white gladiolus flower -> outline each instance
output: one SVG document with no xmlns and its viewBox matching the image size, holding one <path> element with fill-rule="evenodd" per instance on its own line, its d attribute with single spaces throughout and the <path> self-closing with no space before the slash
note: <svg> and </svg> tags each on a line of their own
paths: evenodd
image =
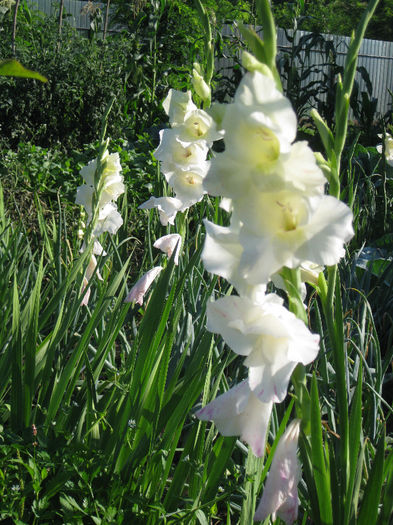
<svg viewBox="0 0 393 525">
<path fill-rule="evenodd" d="M 391 166 L 393 166 L 393 138 L 390 134 L 386 133 L 384 141 L 385 154 L 386 162 Z M 380 144 L 376 147 L 378 152 L 382 154 L 383 150 L 382 144 Z M 383 138 L 383 135 L 377 135 L 381 138 Z"/>
<path fill-rule="evenodd" d="M 300 428 L 300 420 L 294 420 L 287 428 L 285 432 L 282 436 L 277 446 L 261 500 L 254 516 L 254 521 L 263 521 L 272 513 L 273 522 L 277 516 L 284 521 L 287 525 L 291 525 L 297 519 L 298 509 L 298 495 L 297 486 L 301 475 L 300 466 L 297 456 L 297 447 Z"/>
<path fill-rule="evenodd" d="M 205 161 L 188 170 L 176 169 L 173 171 L 166 172 L 165 177 L 170 187 L 174 190 L 176 198 L 181 201 L 183 210 L 200 201 L 205 193 L 203 185 L 203 181 L 208 170 L 209 165 L 209 161 Z"/>
<path fill-rule="evenodd" d="M 275 193 L 247 193 L 233 203 L 242 225 L 239 232 L 239 241 L 243 249 L 239 269 L 241 275 L 251 283 L 267 283 L 271 275 L 279 271 L 282 267 L 295 268 L 307 260 L 319 265 L 335 265 L 345 253 L 344 244 L 353 236 L 352 213 L 348 206 L 331 196 L 308 197 L 298 193 L 283 191 Z"/>
<path fill-rule="evenodd" d="M 185 93 L 177 90 L 170 89 L 167 96 L 163 102 L 163 106 L 166 113 L 169 117 L 169 119 L 171 126 L 176 126 L 184 123 L 185 117 L 188 113 L 197 109 L 196 105 L 192 101 L 192 95 L 190 90 Z"/>
<path fill-rule="evenodd" d="M 99 198 L 95 205 L 99 208 L 98 222 L 93 233 L 96 237 L 104 232 L 108 232 L 112 234 L 116 233 L 123 222 L 121 217 L 114 202 L 125 191 L 124 178 L 120 173 L 121 169 L 119 153 L 109 154 L 107 150 L 103 156 L 102 161 L 100 178 L 97 191 Z M 77 188 L 77 193 L 75 203 L 83 205 L 88 215 L 88 222 L 92 220 L 93 210 L 94 179 L 97 166 L 97 159 L 94 159 L 81 169 L 80 173 L 86 183 Z"/>
<path fill-rule="evenodd" d="M 276 87 L 273 79 L 255 71 L 244 76 L 237 90 L 233 104 L 227 105 L 222 124 L 225 131 L 225 139 L 226 149 L 230 151 L 233 156 L 244 160 L 247 164 L 256 166 L 260 169 L 272 169 L 280 154 L 289 152 L 291 143 L 295 140 L 297 129 L 297 119 L 289 101 Z"/>
<path fill-rule="evenodd" d="M 186 144 L 197 143 L 205 144 L 206 142 L 210 147 L 214 140 L 222 139 L 222 132 L 217 131 L 215 122 L 211 116 L 203 110 L 197 109 L 187 114 L 184 123 L 180 126 L 176 127 L 176 131 L 179 135 L 180 140 Z"/>
<path fill-rule="evenodd" d="M 99 210 L 97 223 L 93 233 L 93 235 L 97 237 L 103 233 L 108 232 L 112 235 L 116 233 L 123 223 L 123 219 L 117 209 L 116 205 L 112 202 L 109 202 L 102 206 Z"/>
<path fill-rule="evenodd" d="M 168 223 L 173 225 L 175 220 L 176 215 L 178 211 L 183 211 L 182 207 L 183 203 L 179 199 L 172 197 L 151 197 L 150 199 L 139 206 L 139 209 L 148 209 L 157 208 L 159 212 L 160 221 L 163 226 L 167 226 Z"/>
<path fill-rule="evenodd" d="M 157 275 L 164 269 L 160 266 L 153 268 L 143 275 L 132 288 L 126 298 L 124 302 L 133 302 L 143 306 L 144 297 Z"/>
<path fill-rule="evenodd" d="M 281 144 L 290 144 L 294 141 L 297 131 L 297 119 L 290 102 L 277 88 L 273 80 L 257 71 L 244 75 L 235 95 L 235 104 L 241 104 L 251 107 L 257 112 L 261 112 L 274 123 L 274 127 L 278 130 L 276 134 Z M 286 152 L 282 148 L 280 152 Z"/>
<path fill-rule="evenodd" d="M 181 245 L 181 235 L 174 233 L 176 234 L 169 234 L 164 236 L 157 239 L 153 245 L 154 247 L 159 249 L 165 253 L 170 258 L 176 248 L 176 251 L 174 257 L 174 265 L 178 265 L 179 256 Z"/>
<path fill-rule="evenodd" d="M 244 363 L 249 369 L 248 381 L 251 391 L 263 402 L 280 402 L 286 397 L 289 380 L 294 369 L 299 362 L 305 365 L 314 360 L 319 350 L 319 336 L 312 334 L 301 320 L 283 306 L 283 300 L 274 294 L 267 294 L 258 304 L 254 304 L 249 298 L 234 296 L 224 297 L 207 305 L 207 329 L 212 332 L 220 334 L 231 349 L 236 353 L 247 357 Z"/>
<path fill-rule="evenodd" d="M 267 403 L 263 403 L 250 391 L 247 381 L 242 382 L 218 397 L 196 413 L 197 418 L 206 421 L 213 421 L 222 435 L 227 436 L 240 436 L 240 438 L 249 444 L 254 454 L 259 457 L 263 456 L 265 449 L 265 442 L 267 429 L 273 404 L 271 402 Z"/>
<path fill-rule="evenodd" d="M 205 219 L 204 223 L 206 231 L 204 246 L 201 258 L 207 271 L 220 276 L 229 281 L 236 289 L 240 295 L 249 297 L 254 303 L 258 303 L 265 298 L 266 284 L 253 284 L 247 281 L 240 273 L 240 262 L 243 249 L 239 241 L 239 227 L 225 227 L 219 226 Z"/>
<path fill-rule="evenodd" d="M 305 141 L 294 143 L 287 154 L 278 156 L 274 164 L 262 163 L 261 167 L 245 165 L 243 160 L 233 155 L 232 150 L 217 154 L 211 161 L 211 166 L 204 180 L 204 188 L 209 194 L 223 196 L 235 199 L 245 191 L 251 191 L 255 192 L 289 190 L 300 191 L 308 195 L 314 195 L 323 194 L 326 179 L 322 171 L 317 165 L 314 154 Z"/>
<path fill-rule="evenodd" d="M 189 170 L 205 162 L 208 150 L 206 143 L 195 143 L 183 142 L 180 137 L 177 128 L 172 129 L 165 129 L 160 131 L 160 143 L 154 154 L 157 160 L 161 161 L 161 170 L 164 175 L 168 172 L 174 171 L 177 169 Z"/>
</svg>

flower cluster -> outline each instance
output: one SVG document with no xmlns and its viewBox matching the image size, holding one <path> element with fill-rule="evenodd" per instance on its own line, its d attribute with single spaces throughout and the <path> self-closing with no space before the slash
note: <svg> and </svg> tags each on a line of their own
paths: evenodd
<svg viewBox="0 0 393 525">
<path fill-rule="evenodd" d="M 85 183 L 78 187 L 75 202 L 84 207 L 87 214 L 87 224 L 92 227 L 93 252 L 90 258 L 88 266 L 83 279 L 83 290 L 95 273 L 98 279 L 103 280 L 97 268 L 97 264 L 96 255 L 105 256 L 106 254 L 98 240 L 98 237 L 105 232 L 115 234 L 123 223 L 122 217 L 117 210 L 115 202 L 120 195 L 125 192 L 125 188 L 123 178 L 120 171 L 122 170 L 118 153 L 110 154 L 105 149 L 99 164 L 96 158 L 81 169 L 80 173 Z M 90 292 L 89 288 L 85 294 L 82 301 L 82 305 L 87 305 L 89 300 Z M 84 241 L 81 249 L 82 253 L 86 249 L 86 245 Z M 84 235 L 83 230 L 80 234 Z"/>
<path fill-rule="evenodd" d="M 152 197 L 140 206 L 141 209 L 157 208 L 159 212 L 161 223 L 165 225 L 174 223 L 177 212 L 182 212 L 201 200 L 205 192 L 202 184 L 211 165 L 206 156 L 213 141 L 221 137 L 211 116 L 203 110 L 197 108 L 192 101 L 190 90 L 185 93 L 171 89 L 163 104 L 165 110 L 168 116 L 171 128 L 160 130 L 160 143 L 154 154 L 160 162 L 161 170 L 169 186 L 174 191 L 175 197 Z"/>
<path fill-rule="evenodd" d="M 324 193 L 326 179 L 307 143 L 302 141 L 295 142 L 298 121 L 290 103 L 277 88 L 273 78 L 254 70 L 245 75 L 238 88 L 232 103 L 226 105 L 222 121 L 225 151 L 214 156 L 204 180 L 204 188 L 209 194 L 223 197 L 225 208 L 231 212 L 230 224 L 226 228 L 205 220 L 206 237 L 202 259 L 207 270 L 225 278 L 236 288 L 238 294 L 219 299 L 207 305 L 208 330 L 220 334 L 234 352 L 245 357 L 244 364 L 248 370 L 248 377 L 198 411 L 196 415 L 200 420 L 212 420 L 224 436 L 238 435 L 249 444 L 255 455 L 263 456 L 268 424 L 273 405 L 284 400 L 291 375 L 298 363 L 307 364 L 316 358 L 319 347 L 319 336 L 312 334 L 303 322 L 284 307 L 283 300 L 274 294 L 266 294 L 266 285 L 271 280 L 280 284 L 280 272 L 286 268 L 304 270 L 299 273 L 308 279 L 312 271 L 321 270 L 323 265 L 335 265 L 344 254 L 344 245 L 353 235 L 351 210 L 342 202 Z M 280 508 L 284 521 L 291 524 L 297 516 L 297 476 L 291 475 L 292 485 L 278 505 L 266 513 L 265 496 L 255 518 L 260 519 Z"/>
<path fill-rule="evenodd" d="M 115 234 L 123 223 L 121 216 L 117 210 L 115 202 L 120 195 L 125 191 L 123 177 L 120 173 L 122 170 L 118 153 L 110 154 L 106 150 L 101 160 L 99 180 L 97 182 L 97 158 L 91 161 L 81 169 L 80 173 L 83 178 L 85 183 L 77 188 L 76 203 L 82 205 L 85 209 L 88 216 L 88 224 L 92 221 L 95 210 L 99 210 L 92 235 L 96 238 L 104 232 Z"/>
</svg>

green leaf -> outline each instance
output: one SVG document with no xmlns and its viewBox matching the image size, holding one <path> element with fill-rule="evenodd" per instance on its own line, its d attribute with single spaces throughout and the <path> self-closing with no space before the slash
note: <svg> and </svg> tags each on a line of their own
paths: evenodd
<svg viewBox="0 0 393 525">
<path fill-rule="evenodd" d="M 311 457 L 315 479 L 315 483 L 317 491 L 321 521 L 327 525 L 333 523 L 333 519 L 330 484 L 330 475 L 324 451 L 322 433 L 321 415 L 316 377 L 314 372 L 312 379 L 311 390 Z"/>
<path fill-rule="evenodd" d="M 369 478 L 364 493 L 362 505 L 359 514 L 357 525 L 372 525 L 376 524 L 378 516 L 378 510 L 381 494 L 383 480 L 384 466 L 385 442 L 385 435 L 383 434 L 380 438 Z"/>
<path fill-rule="evenodd" d="M 24 66 L 14 59 L 8 59 L 0 61 L 0 76 L 10 76 L 28 78 L 36 79 L 42 82 L 47 82 L 47 78 L 38 73 L 28 69 L 24 67 Z"/>
<path fill-rule="evenodd" d="M 381 512 L 378 523 L 379 525 L 383 525 L 389 522 L 393 514 L 393 500 L 392 496 L 393 492 L 393 450 L 388 457 L 385 462 L 384 476 L 382 477 L 387 478 L 386 484 L 384 488 L 384 494 L 382 502 L 382 507 Z"/>
<path fill-rule="evenodd" d="M 354 503 L 353 494 L 358 466 L 358 459 L 361 442 L 362 428 L 362 419 L 361 415 L 362 409 L 362 388 L 363 384 L 362 379 L 362 366 L 360 361 L 357 385 L 352 402 L 349 426 L 349 483 L 347 496 L 345 502 L 345 507 L 344 524 L 348 524 L 351 516 L 351 510 L 356 513 L 356 508 L 353 508 Z"/>
</svg>

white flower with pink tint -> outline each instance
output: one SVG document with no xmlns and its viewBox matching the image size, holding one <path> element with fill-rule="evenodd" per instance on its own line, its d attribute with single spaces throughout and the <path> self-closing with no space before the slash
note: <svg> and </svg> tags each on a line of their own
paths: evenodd
<svg viewBox="0 0 393 525">
<path fill-rule="evenodd" d="M 144 297 L 150 287 L 157 276 L 157 275 L 164 269 L 160 266 L 153 268 L 143 275 L 132 288 L 126 298 L 124 302 L 129 302 L 136 303 L 142 306 L 143 305 Z"/>
<path fill-rule="evenodd" d="M 254 516 L 254 521 L 263 521 L 271 514 L 274 522 L 277 516 L 284 521 L 287 525 L 291 525 L 297 519 L 298 509 L 298 493 L 297 486 L 301 476 L 300 465 L 297 456 L 297 448 L 300 429 L 300 420 L 294 420 L 287 428 L 285 432 L 282 436 L 277 446 L 261 500 Z"/>
<path fill-rule="evenodd" d="M 247 381 L 243 381 L 215 399 L 196 413 L 196 415 L 200 420 L 209 421 L 213 421 L 221 434 L 225 436 L 238 436 L 250 446 L 254 454 L 259 457 L 264 456 L 266 434 L 273 404 L 272 402 L 266 403 L 261 402 L 251 391 L 248 385 Z"/>
</svg>

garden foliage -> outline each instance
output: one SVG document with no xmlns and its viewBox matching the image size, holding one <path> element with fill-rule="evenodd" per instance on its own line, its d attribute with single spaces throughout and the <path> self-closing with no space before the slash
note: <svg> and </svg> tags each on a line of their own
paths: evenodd
<svg viewBox="0 0 393 525">
<path fill-rule="evenodd" d="M 255 2 L 265 32 L 263 41 L 248 27 L 240 26 L 248 52 L 239 68 L 240 86 L 230 86 L 236 98 L 226 108 L 213 102 L 230 98 L 230 91 L 212 69 L 214 50 L 225 50 L 217 28 L 233 10 L 227 1 L 216 20 L 200 0 L 194 11 L 187 2 L 137 2 L 133 11 L 120 2 L 115 9 L 116 21 L 125 25 L 124 32 L 116 36 L 83 38 L 64 24 L 60 44 L 55 20 L 42 17 L 21 5 L 15 55 L 23 65 L 49 79 L 1 77 L 0 291 L 2 315 L 0 340 L 0 520 L 18 523 L 239 523 L 248 525 L 253 518 L 275 523 L 306 523 L 345 525 L 388 525 L 393 515 L 392 381 L 393 335 L 392 189 L 391 139 L 382 125 L 372 140 L 357 126 L 348 127 L 348 115 L 360 41 L 379 1 L 370 1 L 348 52 L 346 66 L 332 86 L 330 113 L 306 112 L 304 99 L 321 86 L 307 86 L 302 94 L 290 61 L 276 61 L 274 24 L 268 0 Z M 332 247 L 311 229 L 311 253 L 319 264 L 305 290 L 298 267 L 306 244 L 299 233 L 302 220 L 325 205 L 331 209 L 326 227 Z M 300 129 L 317 154 L 302 140 L 295 143 L 296 118 L 288 97 L 308 124 Z M 11 19 L 5 10 L 1 55 L 9 56 Z M 243 123 L 262 123 L 262 135 Z M 288 92 L 282 93 L 279 72 L 283 73 Z M 345 218 L 342 228 L 333 223 L 337 214 Z M 290 348 L 289 373 L 286 354 L 280 344 Z M 276 246 L 278 236 L 294 239 Z M 277 381 L 283 367 L 288 372 L 284 381 Z M 197 28 L 195 37 L 188 31 L 191 22 Z M 267 387 L 258 380 L 261 367 Z M 259 350 L 253 347 L 256 340 L 264 342 Z M 237 3 L 238 15 L 246 3 Z"/>
</svg>

